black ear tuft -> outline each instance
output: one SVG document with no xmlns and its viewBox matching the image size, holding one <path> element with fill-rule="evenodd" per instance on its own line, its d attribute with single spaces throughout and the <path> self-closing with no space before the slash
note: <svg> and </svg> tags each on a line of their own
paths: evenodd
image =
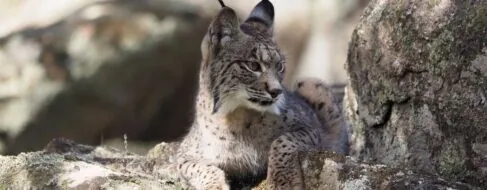
<svg viewBox="0 0 487 190">
<path fill-rule="evenodd" d="M 270 29 L 273 27 L 274 17 L 274 7 L 272 3 L 268 0 L 263 0 L 257 4 L 254 8 L 245 22 L 247 23 L 251 23 L 253 22 L 258 23 L 264 25 L 265 28 Z"/>
<path fill-rule="evenodd" d="M 218 0 L 222 8 L 226 7 L 226 6 L 223 1 L 224 0 Z"/>
</svg>

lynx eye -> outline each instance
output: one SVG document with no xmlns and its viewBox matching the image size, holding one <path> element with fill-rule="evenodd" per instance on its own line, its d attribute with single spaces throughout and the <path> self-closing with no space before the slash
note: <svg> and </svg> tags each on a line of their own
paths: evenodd
<svg viewBox="0 0 487 190">
<path fill-rule="evenodd" d="M 278 63 L 277 67 L 277 71 L 281 73 L 283 73 L 285 70 L 285 64 L 283 62 L 279 62 L 281 63 Z"/>
<path fill-rule="evenodd" d="M 252 72 L 261 72 L 261 67 L 259 63 L 255 62 L 247 62 L 245 65 L 246 69 Z"/>
</svg>

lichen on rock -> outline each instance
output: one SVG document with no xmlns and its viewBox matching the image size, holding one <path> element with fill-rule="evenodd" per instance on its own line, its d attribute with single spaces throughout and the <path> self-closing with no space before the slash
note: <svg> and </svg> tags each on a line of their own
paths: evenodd
<svg viewBox="0 0 487 190">
<path fill-rule="evenodd" d="M 479 185 L 487 185 L 487 176 L 483 173 L 486 163 L 481 162 L 487 155 L 475 153 L 472 149 L 473 144 L 487 144 L 487 104 L 484 99 L 487 92 L 487 79 L 485 71 L 485 52 L 487 40 L 487 1 L 446 0 L 430 1 L 409 0 L 399 1 L 373 0 L 363 13 L 361 21 L 357 26 L 349 46 L 347 69 L 350 79 L 350 87 L 354 94 L 358 116 L 349 114 L 356 131 L 360 132 L 366 145 L 355 151 L 360 153 L 361 160 L 393 166 L 404 166 L 434 174 L 439 174 L 447 180 L 457 180 Z"/>
<path fill-rule="evenodd" d="M 35 152 L 23 153 L 16 156 L 0 156 L 0 187 L 7 187 L 7 189 L 97 189 L 179 189 L 185 188 L 184 183 L 178 183 L 176 179 L 172 179 L 168 177 L 160 177 L 154 173 L 154 161 L 145 157 L 105 147 L 94 147 L 85 145 L 77 144 L 73 141 L 66 139 L 55 139 L 48 144 L 44 150 Z"/>
</svg>

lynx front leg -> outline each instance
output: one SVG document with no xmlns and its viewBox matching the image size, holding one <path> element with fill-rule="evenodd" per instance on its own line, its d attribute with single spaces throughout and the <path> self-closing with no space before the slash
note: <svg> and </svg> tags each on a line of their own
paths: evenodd
<svg viewBox="0 0 487 190">
<path fill-rule="evenodd" d="M 201 163 L 187 159 L 180 159 L 178 162 L 178 169 L 180 173 L 190 184 L 192 186 L 198 190 L 229 190 L 230 188 L 226 180 L 224 171 L 217 167 L 217 166 Z"/>
<path fill-rule="evenodd" d="M 288 190 L 288 189 L 299 190 L 305 189 L 302 171 L 298 157 L 299 152 L 318 148 L 321 141 L 319 129 L 300 129 L 300 130 L 284 134 L 273 141 L 269 154 L 269 161 L 268 166 L 267 181 L 269 185 L 269 189 Z"/>
</svg>

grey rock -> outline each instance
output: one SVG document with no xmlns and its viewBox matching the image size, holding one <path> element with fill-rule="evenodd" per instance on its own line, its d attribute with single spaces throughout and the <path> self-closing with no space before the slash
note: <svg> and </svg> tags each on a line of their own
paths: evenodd
<svg viewBox="0 0 487 190">
<path fill-rule="evenodd" d="M 347 112 L 354 128 L 354 136 L 358 144 L 353 152 L 359 160 L 393 166 L 401 166 L 434 174 L 438 174 L 448 181 L 462 181 L 472 184 L 483 185 L 487 184 L 485 172 L 487 155 L 481 149 L 487 142 L 487 105 L 484 100 L 487 92 L 486 62 L 487 52 L 487 2 L 458 0 L 426 1 L 415 0 L 395 1 L 373 0 L 362 15 L 361 21 L 353 33 L 348 52 L 347 69 L 350 78 L 349 95 L 345 98 L 349 107 Z"/>
<path fill-rule="evenodd" d="M 163 190 L 184 189 L 188 188 L 176 178 L 172 178 L 168 175 L 161 175 L 153 170 L 157 167 L 154 161 L 145 157 L 114 149 L 107 147 L 95 147 L 77 144 L 70 140 L 66 139 L 54 139 L 42 151 L 23 153 L 16 156 L 0 156 L 0 188 L 3 189 L 159 189 Z"/>
<path fill-rule="evenodd" d="M 355 159 L 349 156 L 345 157 L 331 152 L 324 151 L 320 152 L 306 152 L 300 155 L 301 165 L 303 170 L 306 189 L 349 190 L 383 190 L 390 189 L 399 190 L 420 189 L 443 190 L 449 189 L 464 190 L 480 190 L 481 188 L 457 181 L 450 181 L 442 178 L 436 175 L 431 175 L 424 172 L 417 171 L 404 167 L 394 167 L 378 164 L 370 164 L 359 162 Z M 266 183 L 265 181 L 253 190 L 262 190 L 266 189 Z"/>
<path fill-rule="evenodd" d="M 143 156 L 105 146 L 92 146 L 79 144 L 69 139 L 60 138 L 52 140 L 42 151 L 23 153 L 16 156 L 0 156 L 0 188 L 5 189 L 136 189 L 191 189 L 178 174 L 171 158 L 178 143 L 161 143 L 155 146 L 147 155 Z M 300 156 L 301 164 L 307 189 L 344 189 L 351 190 L 382 189 L 431 189 L 435 190 L 452 189 L 480 189 L 462 182 L 448 181 L 437 176 L 419 172 L 403 167 L 392 167 L 380 165 L 361 163 L 350 157 L 344 157 L 334 153 L 323 151 L 325 152 L 303 152 Z M 264 181 L 253 190 L 267 189 Z"/>
</svg>

